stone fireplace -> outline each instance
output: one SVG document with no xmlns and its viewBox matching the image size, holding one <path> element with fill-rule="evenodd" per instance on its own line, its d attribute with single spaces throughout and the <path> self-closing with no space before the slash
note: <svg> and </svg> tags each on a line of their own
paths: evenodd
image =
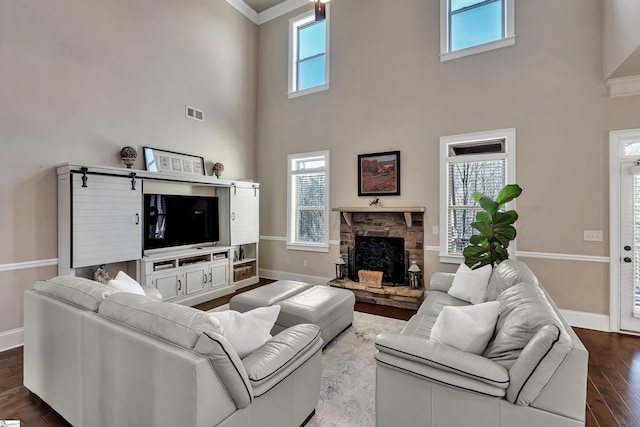
<svg viewBox="0 0 640 427">
<path fill-rule="evenodd" d="M 367 302 L 403 308 L 417 309 L 422 300 L 424 292 L 423 283 L 417 290 L 408 286 L 407 270 L 411 261 L 415 261 L 424 272 L 424 207 L 399 208 L 336 208 L 332 210 L 341 212 L 340 239 L 340 254 L 347 263 L 347 277 L 343 280 L 332 280 L 329 285 L 351 289 L 355 294 L 358 301 Z M 358 282 L 358 270 L 382 271 L 383 275 L 382 287 L 372 287 Z"/>
</svg>

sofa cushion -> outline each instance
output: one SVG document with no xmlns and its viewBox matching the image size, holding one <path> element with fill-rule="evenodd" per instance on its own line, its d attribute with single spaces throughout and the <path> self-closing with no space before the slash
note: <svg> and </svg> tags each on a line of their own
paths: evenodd
<svg viewBox="0 0 640 427">
<path fill-rule="evenodd" d="M 512 259 L 508 259 L 495 266 L 489 281 L 486 292 L 485 301 L 494 301 L 504 291 L 512 286 L 522 282 L 527 282 L 538 286 L 538 280 L 530 269 L 522 262 Z"/>
<path fill-rule="evenodd" d="M 231 398 L 232 398 L 238 409 L 246 408 L 253 400 L 254 394 L 246 371 L 238 355 L 224 336 L 218 333 L 210 331 L 205 331 L 199 335 L 198 340 L 194 346 L 193 351 L 208 358 L 210 364 L 224 385 Z"/>
<path fill-rule="evenodd" d="M 487 265 L 473 270 L 462 262 L 457 270 L 448 294 L 462 300 L 474 304 L 478 304 L 484 301 L 487 287 L 492 271 L 491 265 Z"/>
<path fill-rule="evenodd" d="M 280 305 L 266 307 L 261 307 L 242 313 L 232 310 L 210 312 L 209 315 L 218 320 L 224 329 L 226 338 L 242 359 L 264 344 L 272 337 L 270 332 L 274 325 L 280 311 Z"/>
<path fill-rule="evenodd" d="M 518 357 L 523 349 L 542 327 L 549 325 L 556 325 L 562 329 L 561 322 L 548 302 L 541 288 L 530 282 L 524 282 L 511 287 L 504 291 L 497 299 L 501 305 L 494 337 L 485 350 L 484 355 L 496 361 L 500 361 L 506 366 L 511 366 Z"/>
<path fill-rule="evenodd" d="M 69 276 L 58 276 L 48 280 L 37 282 L 34 286 L 34 290 L 67 302 L 84 309 L 97 312 L 99 307 L 103 300 L 109 296 L 119 292 L 117 289 L 103 285 L 95 281 L 79 277 Z"/>
<path fill-rule="evenodd" d="M 122 271 L 119 271 L 115 278 L 109 281 L 108 285 L 120 290 L 124 292 L 132 293 L 141 295 L 145 295 L 145 292 L 140 284 L 132 278 Z"/>
<path fill-rule="evenodd" d="M 424 300 L 420 306 L 417 313 L 431 316 L 435 319 L 440 313 L 444 307 L 451 306 L 465 306 L 470 305 L 470 303 L 456 298 L 445 292 L 435 291 L 431 291 L 425 296 Z"/>
<path fill-rule="evenodd" d="M 203 332 L 212 332 L 224 336 L 224 331 L 218 320 L 199 310 L 193 308 L 171 303 L 160 302 L 141 295 L 119 292 L 104 300 L 100 306 L 98 313 L 105 317 L 187 349 L 193 348 Z"/>
<path fill-rule="evenodd" d="M 444 308 L 438 317 L 432 329 L 430 337 L 431 341 L 449 345 L 462 351 L 478 354 L 482 354 L 493 334 L 500 307 L 500 303 L 496 301 L 490 302 L 463 307 L 448 306 Z"/>
<path fill-rule="evenodd" d="M 541 328 L 527 344 L 509 371 L 511 381 L 507 391 L 507 400 L 518 405 L 527 406 L 531 404 L 554 375 L 571 350 L 571 339 L 564 329 L 554 324 L 550 324 Z"/>
</svg>

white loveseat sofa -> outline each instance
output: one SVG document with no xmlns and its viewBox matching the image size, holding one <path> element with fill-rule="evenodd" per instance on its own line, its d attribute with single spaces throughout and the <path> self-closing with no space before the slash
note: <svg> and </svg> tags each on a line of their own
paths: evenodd
<svg viewBox="0 0 640 427">
<path fill-rule="evenodd" d="M 446 293 L 453 283 L 454 274 L 436 273 L 431 278 L 430 291 L 416 314 L 400 334 L 380 334 L 376 340 L 376 411 L 378 427 L 398 426 L 449 427 L 471 426 L 478 427 L 565 427 L 584 426 L 588 354 L 585 348 L 527 266 L 517 260 L 506 260 L 496 266 L 491 274 L 485 301 L 500 301 L 500 312 L 493 337 L 482 355 L 473 354 L 430 340 L 431 330 L 444 306 L 465 306 L 470 304 Z"/>
<path fill-rule="evenodd" d="M 147 296 L 124 293 L 89 280 L 66 275 L 37 283 L 25 293 L 24 385 L 48 404 L 74 426 L 100 427 L 105 426 L 207 426 L 300 426 L 312 415 L 319 398 L 322 342 L 319 327 L 304 323 L 287 329 L 241 360 L 228 342 L 218 323 L 207 314 L 192 308 L 158 301 Z"/>
</svg>

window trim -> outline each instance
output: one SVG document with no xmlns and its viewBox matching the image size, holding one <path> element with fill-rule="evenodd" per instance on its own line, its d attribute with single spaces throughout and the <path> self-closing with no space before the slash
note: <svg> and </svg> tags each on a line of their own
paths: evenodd
<svg viewBox="0 0 640 427">
<path fill-rule="evenodd" d="M 515 23 L 514 0 L 504 0 L 504 16 L 505 20 L 504 25 L 504 33 L 503 38 L 493 41 L 453 51 L 449 51 L 449 37 L 450 33 L 449 22 L 450 0 L 440 0 L 440 62 L 443 62 L 459 58 L 484 52 L 514 45 L 516 37 L 515 32 Z"/>
<path fill-rule="evenodd" d="M 448 166 L 452 158 L 449 154 L 449 146 L 475 142 L 488 142 L 498 140 L 504 140 L 504 153 L 496 153 L 464 155 L 452 162 L 487 160 L 505 159 L 506 184 L 512 184 L 516 182 L 516 128 L 510 128 L 504 129 L 446 136 L 440 137 L 440 183 L 439 244 L 439 257 L 441 263 L 451 263 L 460 264 L 464 262 L 464 256 L 448 253 L 448 199 L 449 191 Z M 516 247 L 516 239 L 509 246 L 508 250 L 511 257 L 515 257 Z M 507 209 L 515 209 L 515 199 L 505 205 Z"/>
<path fill-rule="evenodd" d="M 330 157 L 328 149 L 321 151 L 293 154 L 288 155 L 287 168 L 287 249 L 294 250 L 317 252 L 329 252 L 330 214 L 329 202 L 330 198 Z M 292 165 L 293 161 L 315 157 L 324 157 L 325 163 L 324 171 L 325 175 L 325 231 L 324 242 L 316 244 L 310 243 L 301 243 L 293 241 L 295 234 L 293 231 L 294 224 L 291 223 L 294 209 L 292 197 L 292 178 L 295 174 Z M 318 171 L 323 169 L 314 169 L 312 170 L 307 170 L 304 172 Z"/>
<path fill-rule="evenodd" d="M 323 91 L 328 90 L 330 80 L 329 76 L 330 64 L 330 3 L 325 3 L 325 10 L 326 15 L 325 20 L 325 35 L 326 39 L 325 44 L 325 83 L 320 85 L 302 90 L 297 90 L 297 50 L 298 44 L 297 29 L 314 21 L 315 19 L 315 13 L 314 9 L 292 18 L 289 21 L 289 41 L 288 64 L 288 90 L 287 95 L 289 99 Z"/>
</svg>

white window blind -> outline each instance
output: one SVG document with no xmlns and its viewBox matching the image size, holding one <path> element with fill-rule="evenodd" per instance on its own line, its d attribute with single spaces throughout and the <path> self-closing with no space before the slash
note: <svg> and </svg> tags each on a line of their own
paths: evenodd
<svg viewBox="0 0 640 427">
<path fill-rule="evenodd" d="M 328 207 L 327 203 L 328 197 L 328 151 L 319 153 L 309 153 L 289 156 L 289 193 L 288 244 L 290 249 L 307 249 L 311 250 L 328 249 Z"/>
</svg>

